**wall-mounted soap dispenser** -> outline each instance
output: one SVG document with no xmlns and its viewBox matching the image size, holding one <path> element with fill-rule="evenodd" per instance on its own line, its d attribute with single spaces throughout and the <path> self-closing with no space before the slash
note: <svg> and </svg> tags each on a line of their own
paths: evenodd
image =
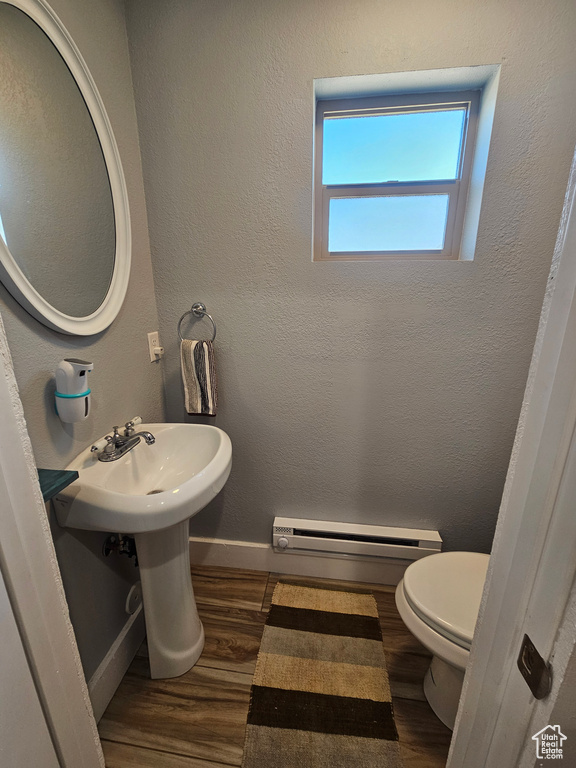
<svg viewBox="0 0 576 768">
<path fill-rule="evenodd" d="M 56 370 L 55 376 L 56 380 L 56 390 L 55 394 L 56 406 L 56 411 L 61 420 L 66 423 L 73 423 L 86 419 L 90 411 L 90 388 L 88 387 L 87 374 L 93 370 L 93 363 L 73 358 L 69 358 L 61 361 Z"/>
</svg>

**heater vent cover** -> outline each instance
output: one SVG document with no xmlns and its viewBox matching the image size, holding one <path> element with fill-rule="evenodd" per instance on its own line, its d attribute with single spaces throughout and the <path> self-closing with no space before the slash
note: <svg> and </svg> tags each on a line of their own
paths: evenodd
<svg viewBox="0 0 576 768">
<path fill-rule="evenodd" d="M 304 551 L 336 555 L 355 555 L 415 560 L 441 551 L 442 539 L 437 531 L 344 523 L 295 518 L 275 517 L 273 527 L 273 546 L 277 551 L 290 552 Z M 281 546 L 277 541 L 282 538 Z"/>
</svg>

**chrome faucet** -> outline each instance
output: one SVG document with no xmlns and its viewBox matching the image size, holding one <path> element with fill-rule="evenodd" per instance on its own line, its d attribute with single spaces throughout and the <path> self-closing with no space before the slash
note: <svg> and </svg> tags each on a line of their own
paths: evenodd
<svg viewBox="0 0 576 768">
<path fill-rule="evenodd" d="M 148 431 L 134 432 L 134 424 L 131 420 L 124 425 L 124 434 L 120 435 L 118 426 L 113 426 L 113 435 L 107 435 L 104 439 L 105 443 L 103 447 L 98 442 L 91 447 L 91 452 L 98 452 L 98 461 L 108 462 L 117 460 L 130 451 L 139 444 L 142 437 L 148 446 L 155 443 L 155 437 Z"/>
</svg>

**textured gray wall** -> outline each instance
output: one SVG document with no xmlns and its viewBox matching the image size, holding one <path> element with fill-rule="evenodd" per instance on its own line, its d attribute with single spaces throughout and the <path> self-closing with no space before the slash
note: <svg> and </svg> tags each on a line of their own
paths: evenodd
<svg viewBox="0 0 576 768">
<path fill-rule="evenodd" d="M 217 320 L 221 407 L 216 423 L 228 431 L 234 444 L 234 471 L 221 496 L 192 521 L 192 534 L 261 542 L 269 540 L 272 517 L 280 513 L 362 522 L 439 528 L 449 548 L 489 550 L 526 377 L 576 136 L 573 35 L 576 7 L 573 2 L 506 1 L 304 0 L 127 0 L 127 20 L 140 133 L 156 287 L 165 357 L 169 419 L 184 419 L 175 328 L 178 317 L 195 300 L 203 300 Z M 311 263 L 312 78 L 500 63 L 502 71 L 475 262 Z"/>
<path fill-rule="evenodd" d="M 162 381 L 160 365 L 149 363 L 146 332 L 158 328 L 152 276 L 136 122 L 122 4 L 119 0 L 52 0 L 52 6 L 71 34 L 90 68 L 107 110 L 121 154 L 128 190 L 132 220 L 133 257 L 131 277 L 127 296 L 119 316 L 108 330 L 96 336 L 85 338 L 65 336 L 44 327 L 24 311 L 0 285 L 0 309 L 5 325 L 27 423 L 37 463 L 40 467 L 63 468 L 81 450 L 110 429 L 138 413 L 148 421 L 163 420 Z M 85 671 L 88 679 L 102 659 L 125 622 L 124 602 L 132 582 L 137 579 L 137 570 L 129 563 L 101 556 L 102 535 L 61 529 L 52 520 L 59 562 Z M 54 370 L 60 360 L 68 355 L 93 360 L 95 368 L 91 378 L 93 410 L 88 420 L 76 425 L 63 425 L 54 413 Z"/>
</svg>

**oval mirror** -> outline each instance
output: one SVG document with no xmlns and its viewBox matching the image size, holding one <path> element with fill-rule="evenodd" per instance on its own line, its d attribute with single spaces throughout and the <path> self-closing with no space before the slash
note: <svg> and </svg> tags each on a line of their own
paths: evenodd
<svg viewBox="0 0 576 768">
<path fill-rule="evenodd" d="M 67 334 L 90 335 L 104 330 L 116 318 L 125 296 L 129 278 L 131 241 L 127 194 L 117 146 L 101 99 L 83 58 L 61 23 L 43 0 L 0 0 L 0 279 L 19 303 L 43 324 Z"/>
</svg>

